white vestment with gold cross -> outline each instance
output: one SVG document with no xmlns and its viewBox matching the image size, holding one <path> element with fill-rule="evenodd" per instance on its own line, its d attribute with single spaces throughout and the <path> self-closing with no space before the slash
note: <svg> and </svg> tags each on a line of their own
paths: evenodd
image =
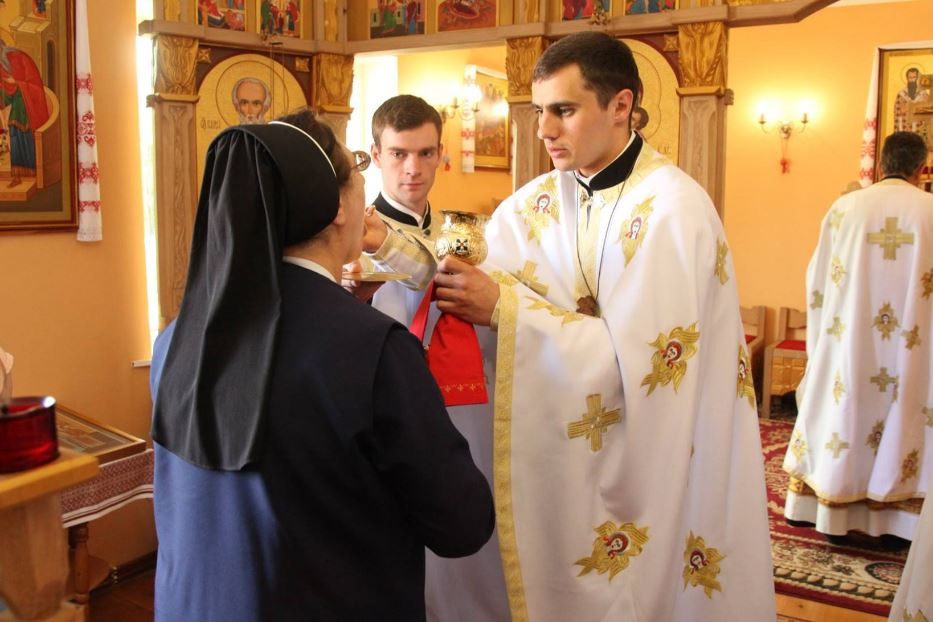
<svg viewBox="0 0 933 622">
<path fill-rule="evenodd" d="M 799 413 L 783 467 L 792 476 L 784 514 L 790 519 L 813 522 L 820 532 L 841 535 L 852 529 L 875 535 L 890 533 L 911 540 L 933 468 L 933 393 L 931 389 L 933 350 L 933 197 L 901 179 L 889 179 L 838 198 L 823 220 L 819 243 L 807 271 L 807 368 L 797 392 Z"/>
<path fill-rule="evenodd" d="M 915 534 L 889 616 L 890 622 L 933 622 L 933 503 L 925 505 L 921 513 Z"/>
<path fill-rule="evenodd" d="M 627 183 L 595 192 L 588 210 L 577 211 L 580 189 L 572 174 L 553 171 L 532 181 L 500 205 L 488 226 L 489 257 L 482 267 L 501 283 L 497 333 L 481 329 L 484 353 L 495 357 L 493 418 L 486 430 L 478 419 L 477 434 L 491 435 L 499 549 L 512 619 L 554 622 L 604 620 L 648 621 L 775 620 L 775 609 L 762 460 L 754 397 L 731 263 L 720 221 L 707 195 L 697 183 L 646 144 Z M 445 595 L 453 613 L 436 619 L 505 620 L 507 616 L 470 617 L 467 601 L 458 604 L 458 587 L 471 581 L 451 574 Z M 577 300 L 589 293 L 596 299 L 602 317 L 577 314 Z M 468 434 L 471 445 L 484 440 Z"/>
</svg>

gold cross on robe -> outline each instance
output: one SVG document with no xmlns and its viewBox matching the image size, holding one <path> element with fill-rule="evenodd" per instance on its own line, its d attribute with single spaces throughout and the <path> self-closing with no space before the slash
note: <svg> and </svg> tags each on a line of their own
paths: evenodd
<svg viewBox="0 0 933 622">
<path fill-rule="evenodd" d="M 590 442 L 590 447 L 593 452 L 599 451 L 602 447 L 602 436 L 610 425 L 621 422 L 621 409 L 615 409 L 609 412 L 601 405 L 601 394 L 593 394 L 586 397 L 587 407 L 587 412 L 583 414 L 580 421 L 571 422 L 567 427 L 569 439 L 585 436 Z"/>
<path fill-rule="evenodd" d="M 877 385 L 881 392 L 885 392 L 889 383 L 897 383 L 897 377 L 892 377 L 888 375 L 886 367 L 881 367 L 879 374 L 871 377 L 870 382 Z"/>
<path fill-rule="evenodd" d="M 548 286 L 535 280 L 535 273 L 537 265 L 535 262 L 527 261 L 521 271 L 514 275 L 516 278 L 534 292 L 545 297 L 548 291 Z"/>
<path fill-rule="evenodd" d="M 877 244 L 884 249 L 883 260 L 896 260 L 896 250 L 903 244 L 913 244 L 914 240 L 914 234 L 904 232 L 897 227 L 897 217 L 889 217 L 885 219 L 885 227 L 880 232 L 867 234 L 867 242 L 871 244 Z"/>
<path fill-rule="evenodd" d="M 826 443 L 825 448 L 830 450 L 833 454 L 833 458 L 838 458 L 841 451 L 850 447 L 850 443 L 839 440 L 838 434 L 834 432 L 832 438 L 830 442 Z"/>
</svg>

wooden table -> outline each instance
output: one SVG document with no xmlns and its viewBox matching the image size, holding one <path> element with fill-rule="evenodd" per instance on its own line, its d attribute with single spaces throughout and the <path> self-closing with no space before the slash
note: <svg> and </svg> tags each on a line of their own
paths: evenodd
<svg viewBox="0 0 933 622">
<path fill-rule="evenodd" d="M 0 594 L 16 617 L 21 620 L 39 619 L 54 615 L 61 609 L 68 572 L 66 538 L 62 528 L 60 491 L 95 477 L 99 473 L 98 459 L 93 456 L 62 449 L 59 458 L 48 464 L 22 472 L 0 475 Z"/>
<path fill-rule="evenodd" d="M 72 558 L 73 599 L 80 605 L 88 604 L 90 590 L 110 574 L 110 565 L 90 556 L 88 549 L 88 523 L 114 511 L 133 501 L 152 497 L 153 465 L 153 451 L 147 448 L 145 441 L 112 427 L 89 418 L 61 405 L 56 406 L 56 421 L 60 446 L 92 456 L 100 461 L 100 470 L 96 477 L 63 491 L 61 495 L 61 524 L 67 528 Z"/>
</svg>

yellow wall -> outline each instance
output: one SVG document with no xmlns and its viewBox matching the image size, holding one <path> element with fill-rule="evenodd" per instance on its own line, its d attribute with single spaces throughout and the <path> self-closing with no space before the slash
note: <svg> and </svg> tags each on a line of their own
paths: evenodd
<svg viewBox="0 0 933 622">
<path fill-rule="evenodd" d="M 465 64 L 474 64 L 505 73 L 505 46 L 400 55 L 398 61 L 398 92 L 417 95 L 434 105 L 448 103 L 457 91 L 457 86 L 462 83 Z M 494 199 L 502 200 L 511 194 L 511 176 L 509 171 L 478 169 L 472 174 L 462 173 L 460 142 L 461 121 L 458 115 L 445 122 L 442 141 L 446 151 L 451 157 L 449 171 L 439 170 L 430 198 L 433 210 L 450 209 L 486 213 L 492 213 Z"/>
<path fill-rule="evenodd" d="M 879 45 L 931 38 L 933 19 L 933 1 L 915 0 L 906 2 L 827 8 L 797 24 L 734 29 L 730 34 L 728 83 L 735 92 L 735 105 L 729 110 L 726 150 L 725 206 L 724 221 L 735 264 L 741 301 L 745 305 L 768 305 L 771 335 L 779 306 L 806 308 L 805 270 L 818 238 L 819 223 L 832 202 L 850 181 L 857 180 L 863 123 L 874 50 Z M 791 113 L 800 99 L 812 99 L 815 108 L 805 133 L 791 137 L 787 148 L 791 166 L 789 174 L 780 173 L 781 144 L 776 134 L 764 135 L 756 123 L 758 101 L 763 98 L 788 102 Z"/>
<path fill-rule="evenodd" d="M 135 79 L 135 7 L 133 2 L 89 2 L 89 24 L 96 108 L 104 239 L 98 243 L 78 243 L 74 233 L 0 235 L 0 345 L 15 357 L 14 386 L 15 395 L 50 394 L 69 407 L 147 439 L 151 406 L 148 394 L 148 368 L 132 369 L 131 360 L 149 358 L 139 160 Z M 139 502 L 91 524 L 90 552 L 118 565 L 155 549 L 150 502 Z"/>
</svg>

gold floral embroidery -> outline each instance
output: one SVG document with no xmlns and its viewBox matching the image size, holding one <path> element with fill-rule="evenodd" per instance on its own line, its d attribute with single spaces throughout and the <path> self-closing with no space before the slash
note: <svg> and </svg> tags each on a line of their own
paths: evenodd
<svg viewBox="0 0 933 622">
<path fill-rule="evenodd" d="M 715 272 L 721 284 L 725 284 L 728 280 L 729 276 L 726 270 L 726 261 L 729 251 L 728 247 L 724 241 L 717 240 L 717 259 Z"/>
<path fill-rule="evenodd" d="M 755 392 L 750 363 L 748 354 L 745 348 L 740 345 L 738 349 L 737 394 L 738 399 L 747 398 L 748 402 L 753 409 L 755 406 Z"/>
<path fill-rule="evenodd" d="M 795 429 L 790 444 L 790 451 L 795 457 L 797 462 L 800 463 L 803 459 L 808 449 L 808 446 L 801 432 Z"/>
<path fill-rule="evenodd" d="M 830 442 L 825 443 L 825 448 L 829 450 L 833 455 L 834 458 L 838 458 L 841 451 L 850 448 L 850 443 L 843 441 L 839 438 L 837 433 L 834 432 Z"/>
<path fill-rule="evenodd" d="M 651 196 L 633 208 L 629 218 L 624 221 L 621 226 L 619 241 L 621 242 L 625 259 L 625 265 L 627 266 L 641 245 L 648 231 L 648 220 L 653 211 L 652 202 L 655 197 Z"/>
<path fill-rule="evenodd" d="M 837 230 L 840 228 L 842 221 L 844 217 L 844 211 L 837 209 L 833 209 L 830 214 L 830 227 Z"/>
<path fill-rule="evenodd" d="M 839 342 L 841 342 L 841 337 L 845 330 L 846 326 L 842 324 L 841 320 L 838 316 L 834 316 L 833 323 L 831 327 L 827 329 L 827 334 L 831 335 L 836 337 Z"/>
<path fill-rule="evenodd" d="M 648 344 L 655 348 L 655 352 L 651 357 L 652 372 L 643 379 L 641 386 L 649 386 L 647 395 L 651 394 L 658 385 L 664 386 L 673 382 L 673 387 L 676 392 L 687 371 L 687 365 L 686 361 L 696 353 L 698 349 L 697 343 L 700 335 L 697 329 L 697 323 L 695 322 L 686 328 L 680 327 L 674 328 L 668 336 L 660 332 L 656 340 Z"/>
<path fill-rule="evenodd" d="M 560 203 L 557 193 L 556 179 L 553 175 L 549 175 L 543 181 L 526 199 L 524 206 L 518 211 L 529 230 L 527 240 L 541 242 L 541 233 L 553 223 L 560 223 Z"/>
<path fill-rule="evenodd" d="M 639 528 L 633 523 L 629 522 L 616 526 L 612 521 L 608 521 L 593 530 L 599 535 L 594 539 L 592 555 L 576 561 L 574 565 L 583 566 L 578 576 L 583 576 L 594 570 L 601 574 L 609 573 L 609 581 L 629 566 L 631 559 L 641 554 L 648 539 L 648 527 Z"/>
<path fill-rule="evenodd" d="M 822 308 L 823 304 L 824 298 L 823 294 L 818 290 L 814 290 L 812 293 L 812 301 L 810 305 L 810 309 L 815 309 Z"/>
<path fill-rule="evenodd" d="M 832 394 L 833 392 L 834 403 L 838 405 L 842 397 L 845 392 L 845 388 L 841 378 L 841 373 L 837 370 L 833 385 Z"/>
<path fill-rule="evenodd" d="M 899 323 L 890 304 L 886 302 L 879 310 L 878 314 L 873 320 L 872 326 L 881 332 L 882 336 L 882 340 L 889 340 L 891 335 L 899 325 Z"/>
<path fill-rule="evenodd" d="M 914 449 L 903 460 L 901 468 L 901 477 L 900 482 L 903 483 L 917 475 L 919 468 L 919 449 Z"/>
<path fill-rule="evenodd" d="M 888 375 L 886 367 L 881 367 L 878 374 L 870 378 L 870 382 L 878 387 L 880 392 L 886 392 L 888 384 L 895 384 L 896 388 L 899 376 L 892 377 Z"/>
<path fill-rule="evenodd" d="M 708 598 L 712 598 L 713 590 L 723 592 L 717 577 L 721 570 L 719 564 L 725 557 L 716 548 L 706 547 L 703 537 L 695 536 L 691 530 L 687 540 L 684 555 L 684 567 L 683 571 L 684 591 L 688 585 L 693 587 L 702 586 L 705 594 Z"/>
<path fill-rule="evenodd" d="M 930 297 L 931 293 L 933 293 L 933 268 L 923 275 L 921 279 L 921 283 L 923 287 L 923 292 L 922 297 L 926 299 Z"/>
<path fill-rule="evenodd" d="M 909 350 L 913 349 L 913 347 L 919 346 L 922 342 L 919 333 L 919 325 L 915 325 L 913 329 L 909 331 L 905 330 L 900 334 L 905 338 L 905 347 Z"/>
<path fill-rule="evenodd" d="M 831 264 L 831 280 L 838 286 L 840 286 L 846 274 L 846 271 L 838 257 L 833 257 Z"/>
<path fill-rule="evenodd" d="M 877 455 L 878 450 L 884 430 L 884 420 L 878 420 L 874 425 L 870 433 L 867 437 L 865 443 L 868 446 L 873 449 L 874 454 Z"/>
<path fill-rule="evenodd" d="M 567 427 L 568 438 L 573 439 L 583 436 L 589 440 L 591 451 L 598 452 L 603 446 L 602 435 L 607 432 L 608 426 L 621 422 L 621 408 L 608 411 L 601 403 L 602 398 L 600 393 L 586 396 L 587 412 L 583 414 L 581 420 L 569 423 Z"/>
<path fill-rule="evenodd" d="M 553 317 L 560 317 L 562 326 L 570 322 L 582 320 L 585 316 L 566 309 L 563 309 L 544 300 L 539 299 L 529 296 L 525 297 L 533 302 L 528 308 L 532 310 L 539 310 L 543 309 L 548 311 Z"/>
<path fill-rule="evenodd" d="M 910 615 L 906 609 L 905 609 L 903 613 L 903 622 L 929 622 L 925 615 L 923 614 L 922 610 L 918 609 L 916 613 Z"/>
</svg>

